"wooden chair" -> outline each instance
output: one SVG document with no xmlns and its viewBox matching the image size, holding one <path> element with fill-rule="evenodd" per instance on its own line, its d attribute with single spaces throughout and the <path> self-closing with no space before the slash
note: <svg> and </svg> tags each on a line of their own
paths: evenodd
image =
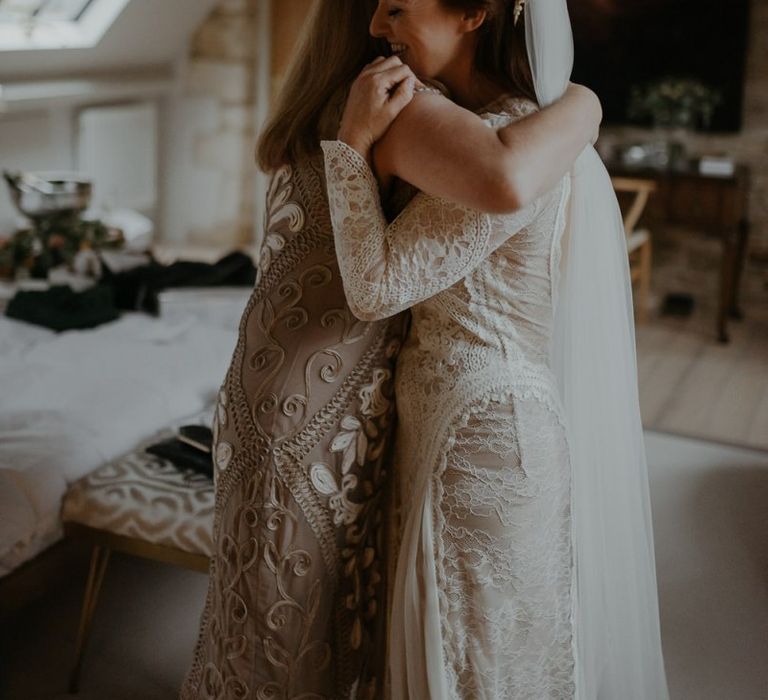
<svg viewBox="0 0 768 700">
<path fill-rule="evenodd" d="M 638 285 L 636 296 L 636 311 L 638 323 L 645 323 L 648 319 L 652 258 L 652 241 L 649 229 L 638 229 L 637 226 L 647 204 L 650 194 L 656 190 L 656 185 L 652 180 L 626 177 L 612 177 L 613 188 L 619 194 L 634 195 L 629 205 L 623 208 L 623 217 L 626 236 L 632 282 Z"/>
</svg>

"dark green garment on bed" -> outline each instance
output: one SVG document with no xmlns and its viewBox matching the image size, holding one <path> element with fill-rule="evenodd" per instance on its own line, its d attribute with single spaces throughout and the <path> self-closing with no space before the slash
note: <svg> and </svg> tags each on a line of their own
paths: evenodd
<svg viewBox="0 0 768 700">
<path fill-rule="evenodd" d="M 159 312 L 158 293 L 165 289 L 187 287 L 241 286 L 252 287 L 255 283 L 256 269 L 250 256 L 240 251 L 232 251 L 213 264 L 181 260 L 166 266 L 154 262 L 115 274 L 104 264 L 99 284 L 82 292 L 75 292 L 67 285 L 56 285 L 45 291 L 19 291 L 7 305 L 6 316 L 59 331 L 75 329 L 88 329 L 117 319 L 122 310 L 143 311 L 157 316 Z"/>
<path fill-rule="evenodd" d="M 44 291 L 18 291 L 9 302 L 4 315 L 8 317 L 49 328 L 56 331 L 79 329 L 89 329 L 120 318 L 120 311 L 115 307 L 113 289 L 106 285 L 97 285 L 77 293 L 69 285 L 55 285 Z"/>
</svg>

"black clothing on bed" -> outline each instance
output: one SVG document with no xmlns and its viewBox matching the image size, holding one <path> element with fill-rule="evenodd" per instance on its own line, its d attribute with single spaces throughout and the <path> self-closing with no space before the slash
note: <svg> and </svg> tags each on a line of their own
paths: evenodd
<svg viewBox="0 0 768 700">
<path fill-rule="evenodd" d="M 255 283 L 256 269 L 251 258 L 245 253 L 234 251 L 212 264 L 199 262 L 179 261 L 167 266 L 154 262 L 114 274 L 104 262 L 102 269 L 102 276 L 97 285 L 81 292 L 75 292 L 67 285 L 56 285 L 44 291 L 18 291 L 7 305 L 5 316 L 59 331 L 91 328 L 118 319 L 121 310 L 143 311 L 157 316 L 159 312 L 158 293 L 165 289 L 179 287 L 251 286 Z"/>
<path fill-rule="evenodd" d="M 155 315 L 159 312 L 158 303 L 158 292 L 168 288 L 191 287 L 238 286 L 253 286 L 256 278 L 256 269 L 250 256 L 239 251 L 233 251 L 213 264 L 188 261 L 178 261 L 167 266 L 153 261 L 147 265 L 140 266 L 114 274 L 105 264 L 102 280 L 113 287 L 115 291 L 115 302 L 118 308 L 126 310 L 140 310 Z"/>
<path fill-rule="evenodd" d="M 6 316 L 59 331 L 74 329 L 88 329 L 117 319 L 120 313 L 114 302 L 112 287 L 100 284 L 81 292 L 75 292 L 67 285 L 55 285 L 44 291 L 18 291 L 9 302 L 5 312 Z"/>
</svg>

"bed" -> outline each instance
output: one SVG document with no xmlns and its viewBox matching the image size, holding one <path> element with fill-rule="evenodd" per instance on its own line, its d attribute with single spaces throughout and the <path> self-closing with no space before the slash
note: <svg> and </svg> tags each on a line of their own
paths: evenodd
<svg viewBox="0 0 768 700">
<path fill-rule="evenodd" d="M 101 465 L 128 452 L 162 428 L 204 411 L 213 404 L 236 342 L 237 321 L 251 291 L 247 288 L 170 291 L 160 303 L 163 310 L 160 319 L 137 313 L 125 313 L 119 320 L 87 331 L 57 333 L 0 316 L 0 577 L 6 575 L 63 537 L 60 515 L 61 502 L 68 485 Z"/>
</svg>

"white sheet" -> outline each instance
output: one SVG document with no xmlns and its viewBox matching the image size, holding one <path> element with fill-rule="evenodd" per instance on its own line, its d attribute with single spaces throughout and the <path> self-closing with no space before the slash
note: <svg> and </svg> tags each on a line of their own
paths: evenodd
<svg viewBox="0 0 768 700">
<path fill-rule="evenodd" d="M 59 508 L 67 485 L 100 465 L 127 452 L 161 428 L 207 407 L 214 399 L 235 347 L 237 329 L 229 322 L 222 328 L 212 319 L 201 320 L 191 314 L 166 321 L 133 312 L 112 323 L 87 331 L 72 331 L 59 334 L 0 316 L 0 576 L 6 574 L 60 537 Z M 245 289 L 241 298 L 232 300 L 242 310 L 247 297 Z"/>
</svg>

